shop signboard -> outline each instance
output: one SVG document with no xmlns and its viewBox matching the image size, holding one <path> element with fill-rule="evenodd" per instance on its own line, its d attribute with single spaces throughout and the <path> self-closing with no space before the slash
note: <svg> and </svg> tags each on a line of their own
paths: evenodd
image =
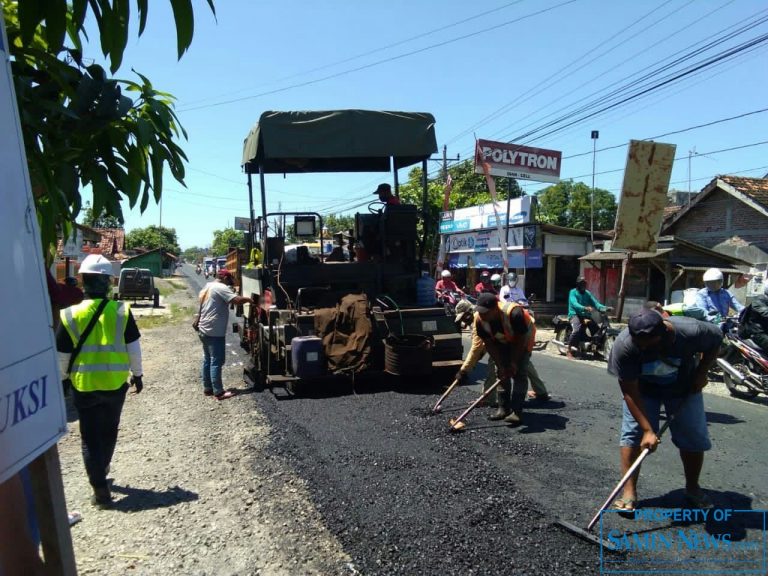
<svg viewBox="0 0 768 576">
<path fill-rule="evenodd" d="M 492 228 L 497 225 L 495 215 L 497 211 L 502 225 L 507 224 L 511 226 L 532 223 L 532 205 L 533 201 L 531 195 L 518 198 L 509 199 L 509 218 L 507 223 L 507 200 L 502 201 L 496 204 L 496 212 L 492 203 L 457 209 L 441 213 L 440 224 L 440 234 L 446 234 Z"/>
<path fill-rule="evenodd" d="M 560 179 L 560 172 L 562 153 L 558 151 L 530 147 L 509 143 L 498 142 L 479 139 L 476 147 L 475 170 L 476 174 L 485 174 L 482 164 L 488 165 L 490 175 L 495 176 L 552 183 L 558 183 Z"/>
</svg>

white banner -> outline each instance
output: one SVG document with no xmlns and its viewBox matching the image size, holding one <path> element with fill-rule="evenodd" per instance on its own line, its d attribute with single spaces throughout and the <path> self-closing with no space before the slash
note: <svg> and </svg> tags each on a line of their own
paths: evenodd
<svg viewBox="0 0 768 576">
<path fill-rule="evenodd" d="M 0 483 L 6 480 L 55 443 L 66 431 L 66 414 L 51 322 L 51 313 L 34 202 L 31 192 L 10 67 L 4 23 L 0 23 L 0 165 L 0 180 L 3 184 L 3 208 L 0 212 L 0 242 L 6 254 L 4 271 L 3 304 L 0 308 L 0 324 L 3 336 L 0 345 Z"/>
<path fill-rule="evenodd" d="M 440 220 L 440 233 L 444 234 L 448 233 L 469 231 L 497 227 L 497 220 L 493 203 L 486 204 L 442 212 Z M 524 196 L 519 198 L 513 198 L 509 200 L 509 225 L 527 224 L 532 222 L 532 196 Z M 498 218 L 503 226 L 507 221 L 507 200 L 502 199 L 496 205 L 496 210 L 499 214 Z"/>
<path fill-rule="evenodd" d="M 447 253 L 453 253 L 472 252 L 476 253 L 501 249 L 501 243 L 498 235 L 495 231 L 489 230 L 446 235 L 445 248 Z M 535 246 L 536 226 L 531 226 L 508 228 L 507 248 L 511 250 L 519 250 L 525 248 L 531 248 Z"/>
</svg>

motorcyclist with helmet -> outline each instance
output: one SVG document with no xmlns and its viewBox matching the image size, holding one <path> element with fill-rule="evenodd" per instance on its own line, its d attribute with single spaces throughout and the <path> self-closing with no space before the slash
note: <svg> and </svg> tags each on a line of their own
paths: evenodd
<svg viewBox="0 0 768 576">
<path fill-rule="evenodd" d="M 571 324 L 572 330 L 568 345 L 567 358 L 571 359 L 575 359 L 572 350 L 579 348 L 579 342 L 585 338 L 587 327 L 587 320 L 591 320 L 593 310 L 596 309 L 601 312 L 605 312 L 608 308 L 598 301 L 590 291 L 586 289 L 587 284 L 586 279 L 582 276 L 578 276 L 576 283 L 576 287 L 572 289 L 569 294 L 569 321 Z"/>
<path fill-rule="evenodd" d="M 756 297 L 752 301 L 746 308 L 739 326 L 738 334 L 742 338 L 751 340 L 764 354 L 768 354 L 768 284 L 766 284 L 762 295 Z"/>
<path fill-rule="evenodd" d="M 480 276 L 480 281 L 475 286 L 474 291 L 476 296 L 478 296 L 482 293 L 487 293 L 498 294 L 493 287 L 491 280 L 491 273 L 487 270 L 483 270 Z"/>
<path fill-rule="evenodd" d="M 705 287 L 699 290 L 696 296 L 696 306 L 706 311 L 706 320 L 715 323 L 719 323 L 728 317 L 730 309 L 734 309 L 739 314 L 745 307 L 733 296 L 729 290 L 723 288 L 723 274 L 721 270 L 717 268 L 711 268 L 704 272 L 703 279 Z"/>
<path fill-rule="evenodd" d="M 503 286 L 501 288 L 499 295 L 499 299 L 502 301 L 516 302 L 524 305 L 528 305 L 528 301 L 522 289 L 517 286 L 518 280 L 518 276 L 514 271 L 507 274 L 507 283 Z"/>
<path fill-rule="evenodd" d="M 457 292 L 462 298 L 466 294 L 460 289 L 453 279 L 450 271 L 446 269 L 441 272 L 441 279 L 437 281 L 435 288 L 438 295 L 442 292 Z"/>
</svg>

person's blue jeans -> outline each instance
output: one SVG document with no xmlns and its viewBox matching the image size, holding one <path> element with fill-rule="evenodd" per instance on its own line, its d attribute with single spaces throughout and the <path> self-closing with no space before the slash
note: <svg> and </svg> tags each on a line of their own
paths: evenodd
<svg viewBox="0 0 768 576">
<path fill-rule="evenodd" d="M 199 337 L 203 346 L 203 353 L 202 374 L 203 386 L 205 391 L 212 391 L 215 396 L 224 392 L 222 381 L 222 369 L 225 363 L 225 336 L 219 337 L 209 336 L 199 333 Z"/>
</svg>

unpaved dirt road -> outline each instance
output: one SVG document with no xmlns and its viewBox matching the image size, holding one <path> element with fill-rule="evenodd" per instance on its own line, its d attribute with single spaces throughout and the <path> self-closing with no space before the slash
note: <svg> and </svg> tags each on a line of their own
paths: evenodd
<svg viewBox="0 0 768 576">
<path fill-rule="evenodd" d="M 587 523 L 617 480 L 617 434 L 620 418 L 617 384 L 599 367 L 538 353 L 534 359 L 554 398 L 550 403 L 528 406 L 525 426 L 515 429 L 487 421 L 488 407 L 471 414 L 467 432 L 449 435 L 446 421 L 477 395 L 477 385 L 463 387 L 450 398 L 442 415 L 428 414 L 441 388 L 412 382 L 402 386 L 358 384 L 309 392 L 304 398 L 291 397 L 281 390 L 252 392 L 241 381 L 244 357 L 233 338 L 228 347 L 225 383 L 240 394 L 221 403 L 202 396 L 198 380 L 199 346 L 187 320 L 143 331 L 146 381 L 145 392 L 127 399 L 113 470 L 116 509 L 98 512 L 87 504 L 89 492 L 80 457 L 76 421 L 60 446 L 68 505 L 82 511 L 85 519 L 71 529 L 81 574 L 437 575 L 534 574 L 597 574 L 600 569 L 600 548 L 551 525 L 559 516 L 581 526 Z M 715 448 L 708 456 L 702 480 L 720 507 L 757 510 L 768 506 L 764 475 L 768 461 L 764 449 L 766 406 L 707 394 L 707 410 Z M 678 507 L 681 502 L 682 474 L 673 445 L 666 441 L 644 466 L 640 496 L 643 507 Z M 606 529 L 664 532 L 670 526 L 622 519 L 613 514 L 606 517 Z M 761 533 L 754 518 L 732 528 L 740 542 L 752 541 Z M 193 292 L 178 290 L 167 301 L 194 311 Z M 706 523 L 692 523 L 685 528 L 706 532 Z M 644 561 L 648 555 L 637 553 L 618 557 Z M 689 559 L 698 554 L 683 550 L 678 559 Z"/>
</svg>

